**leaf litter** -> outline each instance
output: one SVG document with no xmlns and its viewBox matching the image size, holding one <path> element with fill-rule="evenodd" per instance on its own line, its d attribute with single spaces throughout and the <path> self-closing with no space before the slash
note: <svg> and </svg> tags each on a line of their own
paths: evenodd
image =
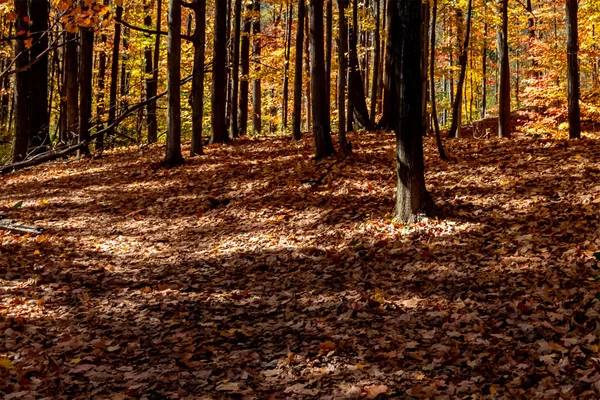
<svg viewBox="0 0 600 400">
<path fill-rule="evenodd" d="M 454 163 L 439 162 L 433 142 L 426 138 L 427 186 L 447 218 L 407 227 L 390 221 L 395 187 L 393 135 L 380 133 L 350 135 L 356 153 L 352 161 L 313 161 L 310 140 L 294 143 L 282 138 L 242 139 L 229 146 L 211 146 L 206 157 L 190 159 L 184 167 L 168 170 L 152 168 L 162 155 L 162 148 L 115 150 L 100 160 L 51 164 L 0 178 L 0 213 L 9 218 L 46 227 L 42 236 L 0 234 L 0 392 L 5 399 L 64 398 L 251 398 L 515 398 L 597 398 L 600 394 L 600 273 L 595 255 L 600 249 L 599 213 L 600 203 L 600 143 L 592 138 L 576 142 L 549 140 L 461 140 L 447 143 Z"/>
</svg>

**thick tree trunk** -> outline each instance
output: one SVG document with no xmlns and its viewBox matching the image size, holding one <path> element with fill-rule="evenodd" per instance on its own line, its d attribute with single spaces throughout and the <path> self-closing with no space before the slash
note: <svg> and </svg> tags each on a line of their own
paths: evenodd
<svg viewBox="0 0 600 400">
<path fill-rule="evenodd" d="M 190 156 L 200 155 L 204 154 L 202 138 L 203 133 L 204 97 L 204 74 L 206 31 L 206 0 L 195 0 L 194 9 L 196 20 L 196 29 L 194 35 L 194 62 L 191 101 L 192 111 L 192 135 Z"/>
<path fill-rule="evenodd" d="M 427 72 L 429 64 L 429 33 L 430 11 L 430 4 L 429 0 L 425 0 L 422 4 L 422 17 L 421 32 L 422 54 L 421 58 L 422 66 L 422 95 L 423 97 L 422 102 L 423 134 L 425 137 L 429 131 L 429 123 L 430 119 L 427 107 L 429 90 L 428 91 L 429 81 Z"/>
<path fill-rule="evenodd" d="M 296 39 L 295 56 L 295 67 L 294 90 L 293 121 L 293 126 L 292 131 L 294 140 L 301 140 L 302 138 L 301 130 L 302 118 L 302 103 L 303 81 L 303 57 L 302 52 L 304 45 L 304 27 L 305 9 L 304 0 L 298 0 L 298 13 Z"/>
<path fill-rule="evenodd" d="M 502 20 L 502 26 L 498 33 L 499 74 L 500 78 L 499 99 L 499 114 L 498 137 L 503 138 L 511 138 L 511 120 L 510 122 L 511 107 L 510 72 L 508 38 L 508 0 L 500 0 Z"/>
<path fill-rule="evenodd" d="M 30 153 L 33 155 L 45 152 L 50 143 L 49 126 L 48 95 L 48 56 L 49 18 L 50 6 L 48 0 L 30 0 L 30 14 L 32 37 L 31 35 L 32 45 L 30 51 L 31 55 L 29 60 L 37 60 L 30 68 L 30 88 L 31 92 L 28 106 L 30 115 L 30 123 L 29 127 L 30 131 Z"/>
<path fill-rule="evenodd" d="M 315 158 L 318 159 L 329 156 L 334 153 L 333 145 L 331 138 L 329 112 L 330 106 L 329 101 L 326 97 L 327 92 L 326 85 L 323 34 L 323 0 L 310 0 L 309 14 L 310 18 L 310 31 L 309 35 L 310 41 L 311 67 L 312 97 L 312 127 L 315 144 Z"/>
<path fill-rule="evenodd" d="M 578 55 L 579 48 L 578 39 L 578 0 L 566 0 L 566 13 L 568 66 L 568 103 L 569 135 L 570 139 L 577 139 L 581 137 L 581 126 L 580 107 L 579 103 L 580 97 L 580 79 Z"/>
<path fill-rule="evenodd" d="M 167 142 L 165 159 L 163 164 L 167 167 L 172 167 L 183 164 L 184 160 L 181 151 L 181 100 L 180 90 L 181 72 L 180 68 L 181 60 L 181 5 L 180 0 L 169 0 L 168 23 L 168 72 L 167 76 L 168 94 L 167 127 Z"/>
<path fill-rule="evenodd" d="M 255 69 L 258 76 L 253 82 L 252 96 L 253 104 L 253 111 L 252 115 L 253 127 L 253 134 L 260 134 L 262 131 L 262 104 L 261 81 L 260 75 L 261 73 L 261 37 L 260 39 L 261 31 L 261 15 L 260 17 L 261 4 L 261 0 L 254 0 L 253 7 L 255 18 L 253 24 L 253 60 L 255 64 Z"/>
<path fill-rule="evenodd" d="M 424 172 L 424 162 L 422 138 L 422 124 L 421 43 L 421 0 L 391 0 L 389 7 L 391 12 L 392 26 L 398 33 L 390 45 L 390 50 L 395 53 L 394 58 L 400 62 L 394 64 L 396 79 L 397 107 L 398 121 L 396 128 L 398 181 L 397 192 L 397 201 L 395 211 L 395 217 L 399 222 L 410 223 L 417 222 L 424 216 L 433 214 L 433 207 L 430 203 L 425 185 Z"/>
<path fill-rule="evenodd" d="M 79 95 L 80 99 L 79 128 L 78 143 L 88 143 L 90 136 L 91 119 L 92 111 L 93 79 L 93 61 L 94 39 L 94 30 L 87 28 L 80 30 L 80 60 L 79 71 L 80 91 Z M 79 150 L 78 157 L 89 154 L 89 148 L 86 146 Z"/>
<path fill-rule="evenodd" d="M 460 135 L 460 128 L 462 116 L 462 111 L 463 91 L 466 73 L 468 58 L 468 53 L 472 20 L 472 0 L 469 0 L 468 5 L 466 27 L 466 31 L 464 41 L 459 58 L 459 63 L 460 73 L 455 96 L 453 101 L 452 118 L 450 130 L 448 136 L 452 138 L 458 138 Z"/>
<path fill-rule="evenodd" d="M 393 43 L 398 43 L 400 39 L 398 37 L 399 33 L 399 29 L 392 25 L 392 8 L 396 7 L 395 0 L 388 0 L 386 23 L 387 27 L 386 42 L 385 72 L 383 90 L 383 102 L 382 117 L 378 125 L 379 128 L 386 130 L 392 130 L 396 128 L 397 122 L 397 98 L 395 76 L 395 65 L 400 62 L 396 58 L 397 52 L 391 47 Z"/>
<path fill-rule="evenodd" d="M 239 117 L 239 122 L 238 124 L 240 136 L 246 135 L 248 130 L 249 89 L 249 81 L 248 79 L 250 71 L 250 43 L 251 21 L 247 14 L 244 17 L 243 35 L 241 35 L 241 73 L 242 77 L 240 83 Z M 247 5 L 246 10 L 246 14 L 251 10 L 251 5 Z"/>
<path fill-rule="evenodd" d="M 436 143 L 440 157 L 444 160 L 449 160 L 445 152 L 442 141 L 440 127 L 438 119 L 437 108 L 435 77 L 435 65 L 436 43 L 436 26 L 437 20 L 438 0 L 433 0 L 431 28 L 430 60 L 429 62 L 430 72 L 430 92 L 431 112 L 436 139 Z"/>
<path fill-rule="evenodd" d="M 338 133 L 340 145 L 340 153 L 344 158 L 350 155 L 351 151 L 351 147 L 347 140 L 346 135 L 345 106 L 346 97 L 345 95 L 346 85 L 347 63 L 346 56 L 348 39 L 347 23 L 345 15 L 346 7 L 346 0 L 338 0 L 338 21 L 339 25 L 338 54 L 338 63 L 339 67 L 338 72 L 338 78 L 339 82 L 338 87 Z"/>
<path fill-rule="evenodd" d="M 231 137 L 235 138 L 239 137 L 238 118 L 239 78 L 240 54 L 241 28 L 242 0 L 235 0 L 234 19 L 233 55 L 231 85 L 232 83 L 231 108 Z"/>
<path fill-rule="evenodd" d="M 26 41 L 29 34 L 29 27 L 27 11 L 27 0 L 15 0 L 14 5 L 16 17 L 15 22 L 15 27 L 18 37 L 15 43 L 15 68 L 20 72 L 16 72 L 14 93 L 15 123 L 15 132 L 13 145 L 12 160 L 13 163 L 23 161 L 27 154 L 29 143 L 29 121 L 28 108 L 30 81 L 30 72 L 26 67 L 29 61 L 29 54 Z"/>
</svg>

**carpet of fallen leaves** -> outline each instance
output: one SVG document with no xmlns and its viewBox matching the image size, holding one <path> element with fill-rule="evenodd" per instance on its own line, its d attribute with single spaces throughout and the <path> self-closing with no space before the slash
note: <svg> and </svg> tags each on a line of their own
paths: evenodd
<svg viewBox="0 0 600 400">
<path fill-rule="evenodd" d="M 299 143 L 272 137 L 239 140 L 231 145 L 209 147 L 206 156 L 192 159 L 183 167 L 169 170 L 155 168 L 164 150 L 160 147 L 115 151 L 98 160 L 58 162 L 0 178 L 0 215 L 48 228 L 38 237 L 0 233 L 0 394 L 6 399 L 58 398 L 75 399 L 320 398 L 324 399 L 423 398 L 549 398 L 579 399 L 600 397 L 600 273 L 594 253 L 600 250 L 600 140 L 564 141 L 523 139 L 453 141 L 448 144 L 454 163 L 439 162 L 432 140 L 426 139 L 427 185 L 447 218 L 405 227 L 390 221 L 394 202 L 393 135 L 385 133 L 353 134 L 354 160 L 313 162 L 311 138 Z"/>
</svg>

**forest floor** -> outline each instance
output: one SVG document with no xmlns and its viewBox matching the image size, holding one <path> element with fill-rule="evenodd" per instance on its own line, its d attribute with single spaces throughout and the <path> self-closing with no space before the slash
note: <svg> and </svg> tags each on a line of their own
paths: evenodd
<svg viewBox="0 0 600 400">
<path fill-rule="evenodd" d="M 184 167 L 168 170 L 156 168 L 165 148 L 117 150 L 98 160 L 58 162 L 0 178 L 0 215 L 48 228 L 40 237 L 0 233 L 0 393 L 6 399 L 76 399 L 320 398 L 324 399 L 423 398 L 597 398 L 600 394 L 600 273 L 594 253 L 600 250 L 600 139 L 570 142 L 546 139 L 483 140 L 467 139 L 447 143 L 455 162 L 440 162 L 431 139 L 426 140 L 427 185 L 446 218 L 407 227 L 389 220 L 395 197 L 394 138 L 388 133 L 350 134 L 356 156 L 350 161 L 312 161 L 312 139 L 297 143 L 271 137 L 239 140 L 230 145 L 208 147 L 206 156 L 190 159 Z"/>
</svg>

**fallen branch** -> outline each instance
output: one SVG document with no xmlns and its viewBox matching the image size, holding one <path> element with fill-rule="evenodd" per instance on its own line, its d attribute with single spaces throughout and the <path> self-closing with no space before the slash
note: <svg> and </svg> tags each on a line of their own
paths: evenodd
<svg viewBox="0 0 600 400">
<path fill-rule="evenodd" d="M 12 233 L 19 234 L 25 234 L 40 235 L 44 232 L 44 228 L 38 226 L 22 224 L 17 224 L 12 220 L 8 219 L 4 219 L 0 216 L 0 230 L 8 231 Z"/>
</svg>

